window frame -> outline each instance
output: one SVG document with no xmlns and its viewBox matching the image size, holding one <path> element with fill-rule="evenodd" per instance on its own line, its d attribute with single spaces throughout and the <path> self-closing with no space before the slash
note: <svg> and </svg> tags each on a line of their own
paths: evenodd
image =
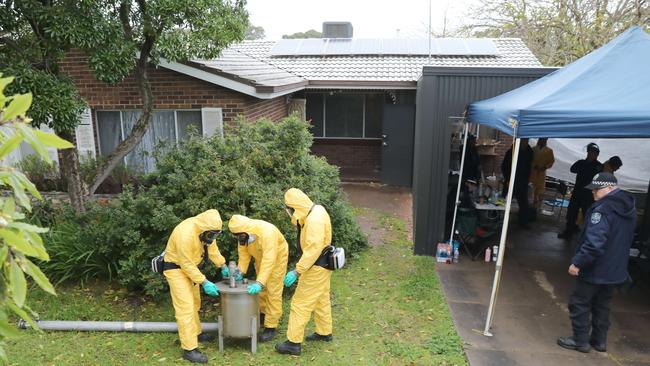
<svg viewBox="0 0 650 366">
<path fill-rule="evenodd" d="M 382 137 L 366 137 L 366 114 L 367 98 L 369 94 L 384 94 L 384 92 L 379 92 L 356 93 L 348 91 L 337 92 L 336 94 L 341 94 L 356 95 L 361 94 L 363 95 L 362 110 L 362 137 L 344 137 L 326 136 L 327 116 L 326 109 L 327 111 L 327 102 L 328 96 L 332 95 L 329 91 L 315 92 L 310 91 L 310 92 L 305 93 L 307 98 L 310 94 L 315 95 L 322 95 L 322 111 L 323 117 L 322 136 L 314 136 L 314 139 L 323 140 L 382 140 Z M 383 125 L 383 120 L 381 122 Z"/>
<path fill-rule="evenodd" d="M 125 137 L 123 113 L 126 112 L 141 111 L 141 109 L 93 109 L 93 116 L 95 131 L 95 137 L 97 144 L 96 151 L 97 149 L 98 156 L 103 156 L 101 153 L 101 145 L 99 119 L 97 113 L 100 112 L 118 112 L 120 117 L 120 143 L 124 141 Z M 189 112 L 198 112 L 202 120 L 202 109 L 155 109 L 151 112 L 166 112 L 173 111 L 174 117 L 175 140 L 174 143 L 177 147 L 180 143 L 178 131 L 178 112 L 188 111 Z M 124 164 L 127 165 L 126 154 L 122 159 Z M 202 130 L 200 134 L 204 134 Z M 203 124 L 201 128 L 203 131 Z"/>
</svg>

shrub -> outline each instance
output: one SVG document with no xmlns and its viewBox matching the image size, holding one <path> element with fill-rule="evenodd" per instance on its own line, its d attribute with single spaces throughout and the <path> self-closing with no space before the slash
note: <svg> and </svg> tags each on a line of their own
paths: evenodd
<svg viewBox="0 0 650 366">
<path fill-rule="evenodd" d="M 23 172 L 39 191 L 61 191 L 66 188 L 61 179 L 56 162 L 46 163 L 41 157 L 36 154 L 28 155 L 16 164 L 16 168 Z"/>
<path fill-rule="evenodd" d="M 297 257 L 296 232 L 284 209 L 283 194 L 290 187 L 300 188 L 316 203 L 323 205 L 331 216 L 333 228 L 333 242 L 351 255 L 368 245 L 356 223 L 350 207 L 341 194 L 338 170 L 323 159 L 310 154 L 312 139 L 307 124 L 292 116 L 277 123 L 264 120 L 253 123 L 241 121 L 231 129 L 225 138 L 215 137 L 208 139 L 195 136 L 177 146 L 156 155 L 157 170 L 147 177 L 147 188 L 128 189 L 108 205 L 93 204 L 85 215 L 74 218 L 79 224 L 79 235 L 69 237 L 96 247 L 96 251 L 105 263 L 94 271 L 97 275 L 107 277 L 106 266 L 118 259 L 116 266 L 119 282 L 131 290 L 142 291 L 155 296 L 162 288 L 162 280 L 149 269 L 149 260 L 162 251 L 172 230 L 181 220 L 211 208 L 218 208 L 225 223 L 235 213 L 272 222 L 281 230 L 290 244 L 290 259 L 293 263 Z M 219 249 L 228 261 L 236 258 L 236 242 L 227 231 L 218 238 Z M 52 237 L 62 224 L 55 220 Z M 57 261 L 57 254 L 52 254 L 53 261 Z M 68 217 L 64 221 L 74 220 Z"/>
</svg>

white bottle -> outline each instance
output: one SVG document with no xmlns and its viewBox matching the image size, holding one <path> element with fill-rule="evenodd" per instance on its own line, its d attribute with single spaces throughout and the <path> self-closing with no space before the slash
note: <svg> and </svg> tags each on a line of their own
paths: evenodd
<svg viewBox="0 0 650 366">
<path fill-rule="evenodd" d="M 486 248 L 485 253 L 485 259 L 484 257 L 485 262 L 490 262 L 491 260 L 491 250 L 488 246 L 488 248 Z"/>
<path fill-rule="evenodd" d="M 497 260 L 499 248 L 499 246 L 495 245 L 496 246 L 493 246 L 492 255 L 492 259 L 495 263 Z"/>
<path fill-rule="evenodd" d="M 457 247 L 454 249 L 453 258 L 453 263 L 458 263 L 459 261 L 459 251 Z"/>
</svg>

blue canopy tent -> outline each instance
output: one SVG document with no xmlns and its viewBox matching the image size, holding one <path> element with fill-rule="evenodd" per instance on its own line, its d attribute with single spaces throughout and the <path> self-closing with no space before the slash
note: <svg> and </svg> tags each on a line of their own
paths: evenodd
<svg viewBox="0 0 650 366">
<path fill-rule="evenodd" d="M 650 61 L 650 36 L 639 27 L 632 27 L 602 47 L 574 62 L 542 78 L 494 98 L 473 103 L 468 107 L 467 121 L 493 127 L 514 137 L 515 142 L 509 186 L 513 186 L 521 138 L 542 137 L 565 138 L 641 138 L 650 137 Z M 491 336 L 490 332 L 499 285 L 505 249 L 505 242 L 513 192 L 509 189 L 492 291 L 484 332 L 485 336 Z"/>
</svg>

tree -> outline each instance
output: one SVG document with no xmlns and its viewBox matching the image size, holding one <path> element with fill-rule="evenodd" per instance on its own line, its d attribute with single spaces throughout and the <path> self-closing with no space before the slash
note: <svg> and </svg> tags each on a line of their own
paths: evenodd
<svg viewBox="0 0 650 366">
<path fill-rule="evenodd" d="M 49 258 L 40 235 L 49 230 L 25 223 L 23 211 L 31 211 L 31 203 L 27 193 L 32 194 L 35 198 L 40 199 L 40 194 L 24 174 L 9 166 L 0 166 L 0 186 L 10 189 L 10 195 L 3 195 L 0 200 L 0 359 L 7 362 L 2 339 L 17 335 L 17 331 L 8 321 L 8 311 L 12 312 L 29 323 L 33 328 L 38 329 L 29 313 L 33 313 L 25 304 L 27 289 L 26 273 L 44 290 L 55 295 L 54 287 L 40 269 L 28 257 L 47 261 Z M 62 149 L 75 148 L 72 144 L 54 135 L 45 133 L 30 127 L 31 120 L 24 115 L 32 103 L 32 94 L 21 94 L 5 97 L 5 87 L 13 81 L 13 77 L 2 78 L 0 73 L 0 161 L 19 146 L 24 140 L 46 161 L 52 163 L 44 147 L 49 146 Z"/>
<path fill-rule="evenodd" d="M 231 43 L 242 39 L 248 22 L 248 15 L 244 7 L 246 0 L 203 0 L 199 1 L 171 0 L 29 0 L 17 1 L 7 0 L 0 9 L 0 35 L 3 46 L 1 51 L 12 56 L 5 58 L 4 66 L 22 59 L 17 65 L 30 65 L 31 69 L 43 72 L 51 80 L 56 79 L 58 88 L 66 89 L 67 81 L 58 75 L 58 63 L 70 48 L 79 48 L 87 52 L 90 67 L 98 80 L 116 84 L 129 75 L 134 75 L 138 85 L 142 108 L 140 117 L 125 140 L 120 143 L 99 168 L 87 193 L 92 194 L 124 156 L 138 144 L 149 125 L 153 112 L 153 99 L 149 77 L 149 68 L 157 66 L 162 58 L 172 61 L 184 61 L 194 58 L 212 58 Z M 64 136 L 68 131 L 68 122 L 52 119 L 50 123 Z M 50 105 L 55 96 L 38 94 L 36 99 Z M 68 94 L 59 102 L 79 100 L 78 96 Z M 76 126 L 79 118 L 77 114 L 72 125 Z M 39 86 L 43 84 L 42 79 L 36 79 Z M 65 154 L 76 154 L 76 150 Z"/>
<path fill-rule="evenodd" d="M 244 7 L 246 0 L 205 0 L 197 1 L 175 0 L 115 0 L 101 1 L 97 0 L 97 6 L 106 3 L 105 7 L 97 9 L 100 17 L 97 21 L 105 38 L 88 50 L 90 65 L 98 78 L 103 81 L 117 83 L 133 72 L 137 83 L 142 104 L 141 114 L 127 138 L 123 140 L 98 168 L 89 191 L 92 194 L 128 152 L 138 144 L 150 123 L 153 112 L 153 98 L 149 75 L 150 68 L 159 65 L 161 57 L 171 62 L 184 61 L 194 58 L 214 58 L 232 42 L 242 40 L 248 23 L 248 14 Z"/>
<path fill-rule="evenodd" d="M 317 38 L 322 38 L 322 33 L 317 31 L 313 29 L 311 29 L 305 32 L 299 32 L 287 35 L 283 35 L 282 38 L 285 39 L 296 39 Z"/>
<path fill-rule="evenodd" d="M 244 37 L 245 40 L 255 40 L 264 39 L 265 37 L 265 31 L 263 27 L 250 24 L 246 30 Z"/>
<path fill-rule="evenodd" d="M 60 59 L 71 46 L 73 42 L 78 43 L 92 44 L 96 36 L 86 17 L 75 18 L 76 3 L 72 1 L 17 1 L 7 0 L 0 8 L 0 69 L 6 73 L 17 75 L 17 80 L 7 90 L 13 93 L 33 92 L 35 96 L 30 113 L 34 126 L 47 125 L 59 135 L 68 140 L 74 140 L 75 127 L 79 124 L 80 115 L 86 105 L 77 92 L 71 80 L 59 74 L 58 64 Z M 76 149 L 66 149 L 61 152 L 61 172 L 66 181 L 72 206 L 79 212 L 84 210 L 83 200 L 86 190 L 80 176 L 78 155 Z"/>
<path fill-rule="evenodd" d="M 633 25 L 640 25 L 648 27 L 650 19 L 650 6 L 646 0 L 620 0 L 616 1 L 596 0 L 481 0 L 480 5 L 471 11 L 474 21 L 464 27 L 466 35 L 485 37 L 516 37 L 522 39 L 543 64 L 551 66 L 562 66 L 575 60 L 601 46 L 620 33 Z"/>
</svg>

